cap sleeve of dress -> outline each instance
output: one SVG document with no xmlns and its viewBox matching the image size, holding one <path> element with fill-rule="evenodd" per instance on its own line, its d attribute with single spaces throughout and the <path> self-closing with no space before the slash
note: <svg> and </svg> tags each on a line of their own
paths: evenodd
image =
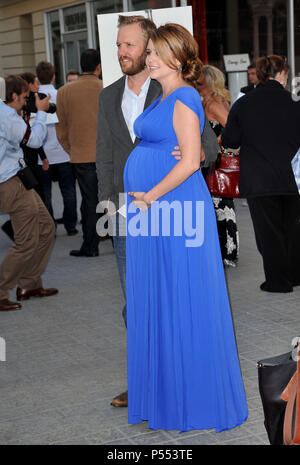
<svg viewBox="0 0 300 465">
<path fill-rule="evenodd" d="M 201 133 L 203 132 L 205 116 L 202 104 L 201 98 L 197 90 L 191 87 L 181 87 L 174 92 L 175 100 L 174 105 L 177 99 L 190 108 L 198 117 L 200 122 Z"/>
</svg>

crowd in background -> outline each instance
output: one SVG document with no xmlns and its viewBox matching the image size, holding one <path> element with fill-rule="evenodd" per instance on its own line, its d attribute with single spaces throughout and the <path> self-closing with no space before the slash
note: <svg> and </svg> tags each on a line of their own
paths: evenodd
<svg viewBox="0 0 300 465">
<path fill-rule="evenodd" d="M 77 224 L 78 220 L 77 215 L 76 180 L 81 175 L 76 172 L 77 163 L 71 162 L 69 153 L 63 148 L 64 144 L 59 142 L 56 133 L 61 134 L 61 125 L 56 117 L 57 107 L 56 103 L 57 93 L 55 86 L 55 68 L 50 62 L 40 62 L 36 68 L 36 74 L 28 72 L 19 75 L 27 82 L 29 91 L 26 103 L 21 112 L 23 118 L 27 125 L 31 124 L 36 112 L 34 94 L 38 92 L 42 99 L 49 93 L 51 105 L 47 111 L 48 114 L 55 114 L 53 119 L 49 118 L 47 125 L 47 136 L 42 146 L 37 149 L 33 149 L 23 145 L 24 161 L 31 169 L 39 183 L 34 187 L 43 201 L 56 224 L 63 224 L 68 235 L 72 236 L 78 234 Z M 212 65 L 205 65 L 203 69 L 204 79 L 199 85 L 199 89 L 206 115 L 216 135 L 221 146 L 220 134 L 226 123 L 227 117 L 231 103 L 230 93 L 225 86 L 225 76 L 221 70 Z M 236 266 L 239 252 L 239 239 L 233 198 L 213 197 L 217 220 L 221 248 L 225 266 Z M 63 204 L 63 213 L 61 218 L 54 218 L 52 199 L 52 182 L 57 182 L 61 193 Z M 242 88 L 238 98 L 253 89 L 258 83 L 254 64 L 248 66 L 249 86 Z M 81 73 L 76 70 L 70 70 L 66 75 L 66 84 L 77 81 Z M 2 229 L 13 241 L 14 237 L 10 219 L 2 225 Z M 98 255 L 97 245 L 85 247 L 93 255 Z M 87 202 L 95 210 L 96 200 L 91 200 L 92 196 Z M 78 152 L 82 149 L 79 142 L 74 142 Z M 87 115 L 83 115 L 93 121 L 92 115 Z M 207 168 L 203 168 L 203 175 L 207 173 Z M 73 113 L 73 109 L 68 109 L 69 113 Z M 94 243 L 99 242 L 93 238 Z M 93 156 L 90 157 L 93 163 Z M 85 152 L 89 151 L 85 147 Z M 77 251 L 73 251 L 73 256 Z"/>
<path fill-rule="evenodd" d="M 34 94 L 38 93 L 41 99 L 50 94 L 50 106 L 48 110 L 47 135 L 42 146 L 36 149 L 23 145 L 24 161 L 31 169 L 38 182 L 34 188 L 45 204 L 56 225 L 63 224 L 67 234 L 70 236 L 78 234 L 76 182 L 79 186 L 82 199 L 80 208 L 83 242 L 79 250 L 70 251 L 71 256 L 99 256 L 98 244 L 100 240 L 95 230 L 95 225 L 100 215 L 96 213 L 98 184 L 95 165 L 95 153 L 97 122 L 97 113 L 96 102 L 102 89 L 100 57 L 98 51 L 88 50 L 82 54 L 82 72 L 75 70 L 69 70 L 66 76 L 66 83 L 58 93 L 55 87 L 55 68 L 50 62 L 42 62 L 37 65 L 35 73 L 26 72 L 20 75 L 28 85 L 28 94 L 25 105 L 20 112 L 27 126 L 31 125 L 36 113 Z M 226 125 L 230 108 L 234 103 L 226 86 L 225 75 L 221 70 L 211 65 L 203 65 L 203 78 L 197 87 L 202 99 L 203 108 L 220 146 L 220 152 L 229 156 L 238 156 L 238 150 L 230 151 L 222 146 L 221 134 Z M 239 234 L 233 198 L 212 195 L 216 215 L 220 244 L 224 266 L 237 266 L 239 253 Z M 248 66 L 249 85 L 241 88 L 237 100 L 260 86 L 255 63 Z M 51 199 L 53 182 L 57 182 L 61 193 L 63 204 L 63 217 L 55 218 Z M 14 234 L 10 219 L 2 225 L 2 230 L 14 241 Z M 207 177 L 208 167 L 202 169 L 203 176 Z M 72 140 L 72 153 L 70 147 L 69 136 Z M 83 76 L 86 82 L 85 90 L 82 78 Z M 72 85 L 79 80 L 78 87 Z M 243 205 L 248 206 L 247 202 L 243 200 Z M 57 94 L 60 101 L 57 106 Z M 90 75 L 97 78 L 91 80 Z M 72 82 L 71 88 L 66 87 Z"/>
</svg>

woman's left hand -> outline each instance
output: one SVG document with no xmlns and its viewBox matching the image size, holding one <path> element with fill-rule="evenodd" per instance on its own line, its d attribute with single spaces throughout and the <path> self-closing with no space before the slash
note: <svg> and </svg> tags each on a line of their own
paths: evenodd
<svg viewBox="0 0 300 465">
<path fill-rule="evenodd" d="M 177 160 L 181 160 L 182 158 L 182 156 L 179 146 L 175 146 L 173 151 L 171 153 L 174 157 Z"/>
<path fill-rule="evenodd" d="M 144 192 L 129 192 L 128 194 L 134 198 L 132 201 L 132 203 L 142 211 L 146 211 L 151 205 L 148 203 L 147 202 L 145 198 L 146 193 Z"/>
</svg>

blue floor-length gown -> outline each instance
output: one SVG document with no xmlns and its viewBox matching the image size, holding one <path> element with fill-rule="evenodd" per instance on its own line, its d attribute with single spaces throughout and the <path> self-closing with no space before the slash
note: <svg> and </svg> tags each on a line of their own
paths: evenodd
<svg viewBox="0 0 300 465">
<path fill-rule="evenodd" d="M 148 420 L 149 428 L 183 431 L 214 428 L 218 432 L 235 427 L 246 420 L 248 413 L 236 344 L 221 255 L 213 203 L 200 169 L 180 185 L 162 197 L 145 212 L 141 212 L 131 203 L 132 197 L 127 198 L 127 327 L 128 373 L 128 421 L 132 424 Z M 125 192 L 137 191 L 146 192 L 163 179 L 178 161 L 170 154 L 178 142 L 173 126 L 173 114 L 175 102 L 179 100 L 195 112 L 200 121 L 201 132 L 204 125 L 204 114 L 199 93 L 191 87 L 180 87 L 163 100 L 157 99 L 135 120 L 135 134 L 142 140 L 128 158 L 124 173 Z M 173 207 L 155 215 L 154 210 L 162 202 Z"/>
</svg>

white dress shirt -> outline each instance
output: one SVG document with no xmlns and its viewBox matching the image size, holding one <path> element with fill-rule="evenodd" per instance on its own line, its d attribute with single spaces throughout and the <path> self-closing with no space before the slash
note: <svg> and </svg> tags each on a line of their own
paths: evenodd
<svg viewBox="0 0 300 465">
<path fill-rule="evenodd" d="M 70 158 L 67 152 L 63 148 L 59 142 L 56 133 L 55 124 L 47 124 L 47 135 L 43 147 L 48 160 L 49 160 L 49 164 L 54 164 L 66 162 L 70 162 Z M 39 88 L 39 92 L 47 95 L 50 94 L 50 102 L 55 103 L 56 105 L 56 101 L 57 91 L 52 84 L 47 85 L 41 85 Z M 39 157 L 39 163 L 41 166 L 42 162 Z"/>
<path fill-rule="evenodd" d="M 18 115 L 17 111 L 1 101 L 0 104 L 0 183 L 4 182 L 14 176 L 20 170 L 19 161 L 23 159 L 23 151 L 19 145 L 22 140 L 26 131 L 27 127 L 22 117 Z M 27 145 L 32 148 L 38 148 L 42 145 L 47 133 L 46 124 L 46 113 L 42 111 L 38 111 L 35 120 L 31 129 L 31 133 Z"/>
<path fill-rule="evenodd" d="M 136 137 L 133 128 L 135 119 L 144 111 L 144 106 L 151 79 L 149 76 L 141 88 L 140 94 L 138 95 L 129 88 L 128 83 L 128 76 L 126 76 L 125 85 L 121 106 L 124 118 L 131 136 L 132 142 L 134 142 Z"/>
</svg>

